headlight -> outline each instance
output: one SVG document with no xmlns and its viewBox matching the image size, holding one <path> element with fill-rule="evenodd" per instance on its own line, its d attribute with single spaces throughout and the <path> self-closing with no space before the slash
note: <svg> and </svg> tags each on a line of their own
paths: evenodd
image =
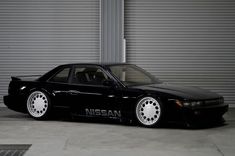
<svg viewBox="0 0 235 156">
<path fill-rule="evenodd" d="M 192 101 L 188 102 L 182 102 L 183 106 L 188 107 L 195 107 L 199 106 L 204 102 L 198 101 Z"/>
<path fill-rule="evenodd" d="M 175 100 L 175 102 L 178 106 L 183 107 L 196 107 L 202 105 L 203 102 L 201 101 L 185 101 Z"/>
</svg>

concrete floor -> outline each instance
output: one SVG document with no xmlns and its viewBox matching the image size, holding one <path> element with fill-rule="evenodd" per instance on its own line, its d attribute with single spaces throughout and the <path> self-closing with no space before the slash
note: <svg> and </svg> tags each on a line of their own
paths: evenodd
<svg viewBox="0 0 235 156">
<path fill-rule="evenodd" d="M 87 155 L 102 156 L 107 155 L 118 156 L 122 155 L 135 156 L 152 156 L 150 155 L 159 156 L 184 156 L 208 156 L 235 155 L 235 109 L 231 109 L 225 116 L 226 121 L 226 125 L 215 127 L 193 130 L 176 127 L 158 128 L 151 129 L 128 125 L 85 122 L 75 122 L 63 120 L 40 121 L 36 121 L 30 118 L 26 115 L 14 112 L 6 108 L 0 108 L 0 144 L 32 144 L 31 148 L 26 152 L 25 156 L 64 156 Z"/>
</svg>

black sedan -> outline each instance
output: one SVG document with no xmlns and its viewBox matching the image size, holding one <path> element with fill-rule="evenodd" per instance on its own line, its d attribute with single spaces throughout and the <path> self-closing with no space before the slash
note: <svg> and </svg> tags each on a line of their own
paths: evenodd
<svg viewBox="0 0 235 156">
<path fill-rule="evenodd" d="M 147 127 L 155 127 L 166 121 L 183 121 L 187 123 L 191 123 L 199 121 L 217 121 L 221 120 L 223 115 L 228 109 L 228 105 L 224 103 L 223 97 L 215 93 L 195 87 L 186 87 L 166 84 L 160 81 L 144 70 L 134 65 L 128 64 L 66 64 L 57 67 L 35 80 L 29 80 L 29 76 L 19 77 L 13 77 L 9 85 L 9 95 L 4 96 L 4 102 L 7 107 L 16 111 L 27 113 L 32 117 L 39 120 L 46 119 L 51 115 L 54 110 L 59 109 L 68 109 L 71 114 L 80 117 L 90 117 L 103 119 L 107 118 L 116 119 L 123 121 L 135 121 L 141 125 Z"/>
</svg>

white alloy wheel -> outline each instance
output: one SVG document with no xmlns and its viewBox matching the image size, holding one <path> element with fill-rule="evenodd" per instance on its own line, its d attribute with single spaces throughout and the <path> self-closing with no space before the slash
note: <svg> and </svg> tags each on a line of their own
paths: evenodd
<svg viewBox="0 0 235 156">
<path fill-rule="evenodd" d="M 161 106 L 157 100 L 151 97 L 143 97 L 138 103 L 136 107 L 136 116 L 139 122 L 144 126 L 151 127 L 151 126 L 155 126 L 158 122 L 160 118 L 162 112 L 161 107 Z"/>
<path fill-rule="evenodd" d="M 27 100 L 27 109 L 30 115 L 35 118 L 41 118 L 45 116 L 48 110 L 49 102 L 47 97 L 43 92 L 39 91 L 36 91 L 32 92 L 29 96 Z"/>
</svg>

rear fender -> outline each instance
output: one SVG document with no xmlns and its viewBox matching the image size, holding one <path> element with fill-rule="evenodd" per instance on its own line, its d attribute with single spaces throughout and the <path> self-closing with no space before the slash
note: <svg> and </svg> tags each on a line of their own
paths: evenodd
<svg viewBox="0 0 235 156">
<path fill-rule="evenodd" d="M 54 95 L 48 91 L 44 88 L 33 87 L 33 89 L 32 87 L 29 91 L 29 94 L 35 91 L 41 91 L 45 93 L 51 97 L 52 96 Z"/>
</svg>

